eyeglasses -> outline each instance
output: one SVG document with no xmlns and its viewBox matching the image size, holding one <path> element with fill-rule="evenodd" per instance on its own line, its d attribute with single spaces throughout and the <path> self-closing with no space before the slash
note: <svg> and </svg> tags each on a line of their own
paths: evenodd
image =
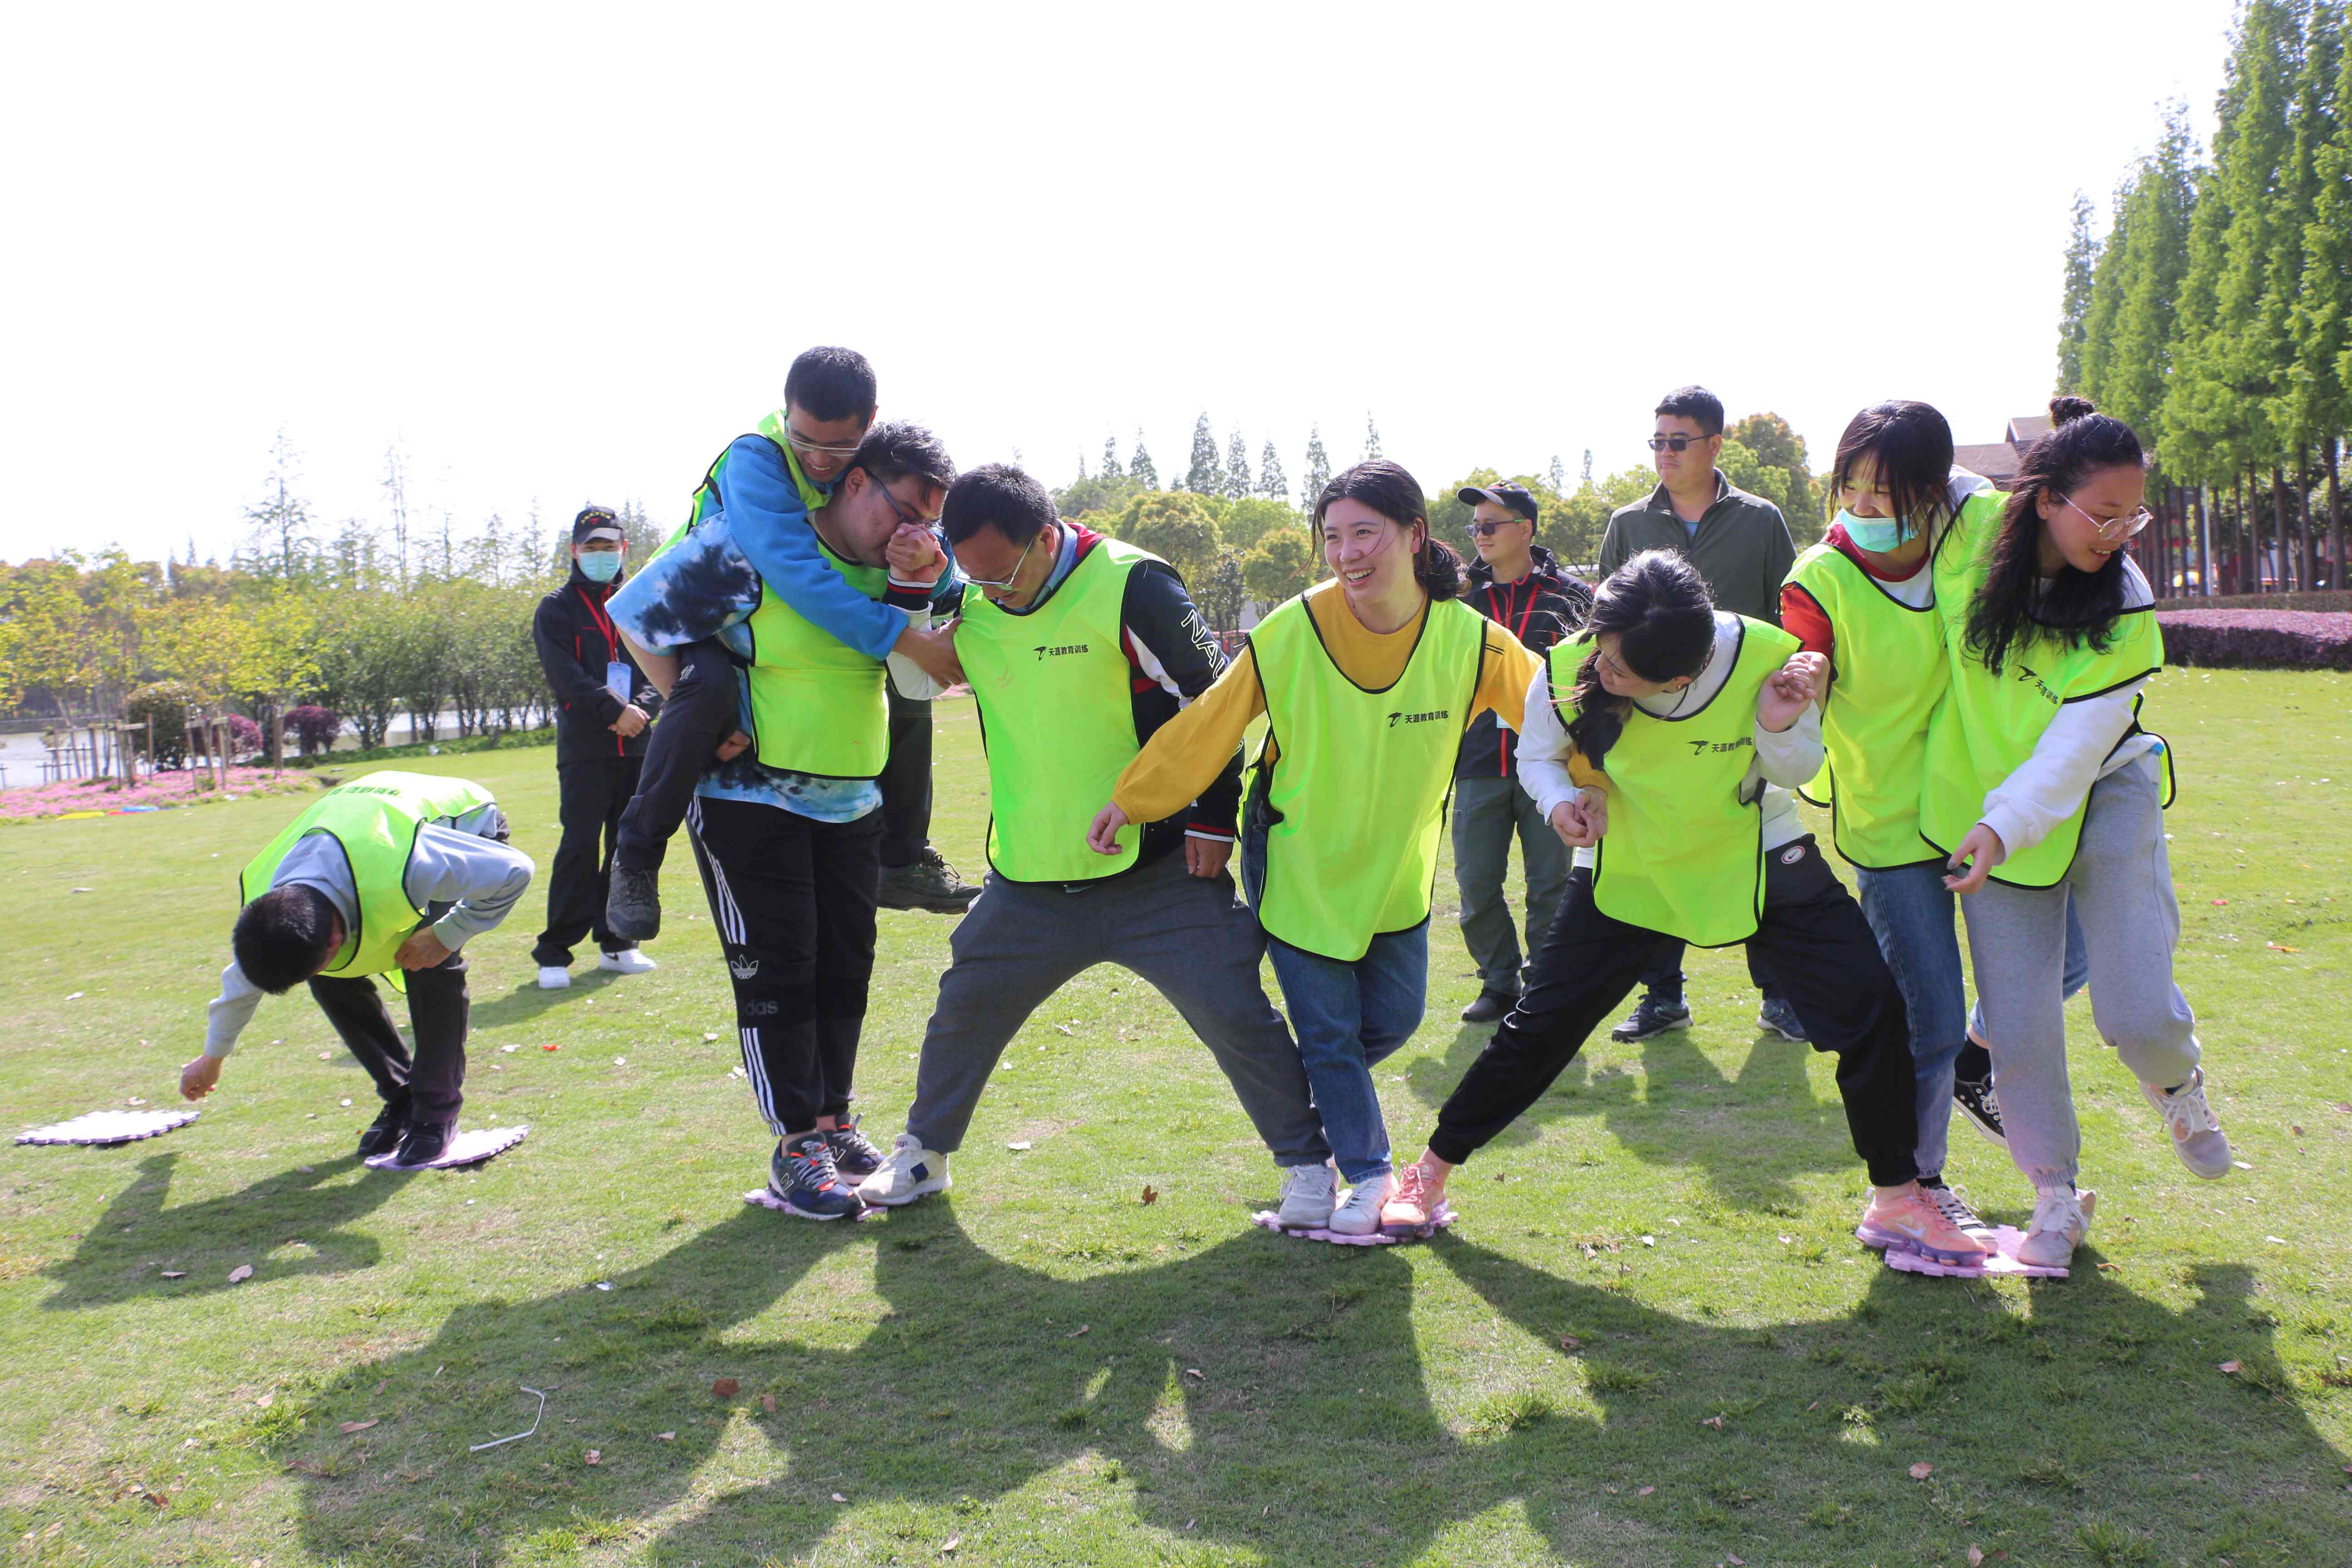
<svg viewBox="0 0 2352 1568">
<path fill-rule="evenodd" d="M 929 531 L 933 525 L 918 512 L 905 505 L 888 488 L 880 478 L 868 469 L 864 471 L 875 489 L 889 506 L 900 527 L 919 527 Z"/>
<path fill-rule="evenodd" d="M 2094 517 L 2068 498 L 2060 498 L 2071 508 L 2093 525 L 2099 538 L 2104 542 L 2130 539 L 2147 528 L 2153 521 L 2152 515 L 2144 506 L 2128 515 L 2105 521 Z"/>
<path fill-rule="evenodd" d="M 1716 438 L 1705 436 L 1696 437 L 1677 434 L 1671 436 L 1652 436 L 1645 443 L 1652 451 L 1671 450 L 1678 454 L 1693 444 Z"/>
<path fill-rule="evenodd" d="M 1037 534 L 1034 534 L 1018 559 L 1013 573 L 1002 580 L 987 580 L 966 574 L 966 581 L 970 585 L 985 590 L 992 589 L 1007 592 L 1013 590 L 1021 572 L 1030 553 L 1045 532 L 1042 528 Z"/>
<path fill-rule="evenodd" d="M 819 443 L 803 435 L 786 424 L 786 437 L 797 450 L 809 454 L 845 458 L 854 458 L 860 448 L 858 443 L 844 446 Z"/>
<path fill-rule="evenodd" d="M 1473 521 L 1465 526 L 1465 533 L 1479 538 L 1490 537 L 1504 527 L 1511 526 L 1513 522 L 1523 522 L 1529 520 L 1515 519 L 1507 521 Z"/>
</svg>

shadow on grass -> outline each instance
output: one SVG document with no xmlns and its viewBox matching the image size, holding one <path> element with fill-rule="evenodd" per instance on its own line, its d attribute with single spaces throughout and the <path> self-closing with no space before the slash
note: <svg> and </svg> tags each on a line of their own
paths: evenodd
<svg viewBox="0 0 2352 1568">
<path fill-rule="evenodd" d="M 1723 1204 L 1737 1208 L 1795 1214 L 1805 1200 L 1789 1183 L 1795 1175 L 1860 1169 L 1839 1100 L 1815 1099 L 1809 1076 L 1811 1047 L 1759 1033 L 1738 1073 L 1727 1079 L 1684 1030 L 1670 1031 L 1639 1043 L 1639 1073 L 1630 1064 L 1637 1047 L 1611 1040 L 1599 1028 L 1544 1095 L 1490 1145 L 1487 1156 L 1536 1143 L 1544 1126 L 1594 1117 L 1624 1152 L 1654 1167 L 1696 1168 Z M 1408 1113 L 1391 1117 L 1391 1131 L 1402 1159 L 1416 1154 L 1440 1107 L 1493 1036 L 1491 1027 L 1460 1027 L 1443 1058 L 1420 1057 L 1405 1071 L 1406 1087 L 1426 1110 L 1418 1122 Z"/>
<path fill-rule="evenodd" d="M 595 995 L 621 975 L 594 968 L 593 954 L 586 972 L 573 973 L 571 987 L 541 990 L 533 978 L 520 983 L 508 992 L 475 1000 L 471 1013 L 471 1027 L 480 1030 L 529 1024 L 569 1002 L 576 1005 L 584 994 Z"/>
<path fill-rule="evenodd" d="M 313 1396 L 287 1459 L 304 1485 L 300 1531 L 317 1557 L 356 1563 L 534 1561 L 593 1541 L 652 1534 L 663 1563 L 757 1563 L 810 1555 L 845 1521 L 873 1554 L 929 1559 L 952 1533 L 970 1560 L 1087 1563 L 1164 1556 L 1158 1532 L 1261 1561 L 1401 1564 L 1443 1549 L 1449 1528 L 1507 1507 L 1565 1556 L 1645 1563 L 1704 1544 L 1710 1562 L 1757 1539 L 1879 1552 L 1945 1525 L 2040 1549 L 2099 1517 L 2206 1543 L 2231 1529 L 2307 1562 L 2351 1525 L 2334 1453 L 2290 1400 L 2210 1372 L 2221 1352 L 2274 1369 L 2266 1331 L 2251 1325 L 2244 1269 L 2209 1272 L 2198 1303 L 2176 1314 L 2098 1273 L 2034 1292 L 2030 1320 L 1992 1288 L 1877 1271 L 1853 1316 L 1759 1331 L 1665 1315 L 1601 1282 L 1556 1276 L 1486 1247 L 1442 1237 L 1422 1290 L 1451 1275 L 1476 1300 L 1448 1309 L 1484 1344 L 1475 1301 L 1519 1344 L 1496 1362 L 1525 1386 L 1476 1399 L 1443 1383 L 1437 1409 L 1412 1317 L 1416 1263 L 1391 1249 L 1324 1248 L 1248 1231 L 1169 1260 L 1072 1279 L 1004 1261 L 977 1246 L 941 1203 L 862 1226 L 804 1226 L 748 1208 L 602 1290 L 465 1307 L 425 1345 L 347 1370 Z M 800 1342 L 752 1322 L 845 1252 L 887 1308 L 875 1321 Z M 539 1436 L 477 1456 L 467 1447 L 526 1423 L 522 1383 L 553 1394 Z M 1077 1264 L 1133 1255 L 1113 1234 L 1058 1237 L 1055 1250 Z M 2218 1483 L 2210 1512 L 2177 1506 L 2189 1470 Z M 1062 1496 L 1024 1498 L 1002 1528 L 991 1523 L 1008 1493 L 1045 1479 Z M 2260 1493 L 2259 1520 L 2231 1521 L 2228 1504 Z M 1904 1468 L 1926 1456 L 1944 1479 L 1922 1487 Z M 337 1423 L 383 1418 L 362 1436 L 339 1436 Z"/>
<path fill-rule="evenodd" d="M 344 1228 L 379 1209 L 415 1173 L 365 1170 L 355 1155 L 324 1161 L 309 1170 L 289 1169 L 231 1194 L 165 1209 L 178 1152 L 152 1154 L 140 1163 L 139 1176 L 90 1225 L 74 1253 L 43 1270 L 61 1285 L 42 1305 L 53 1310 L 111 1305 L 127 1300 L 179 1297 L 228 1289 L 226 1275 L 236 1263 L 251 1263 L 254 1283 L 366 1268 L 376 1263 L 381 1249 L 373 1237 Z M 304 1245 L 299 1254 L 274 1258 L 274 1251 L 297 1239 Z M 159 1270 L 185 1268 L 189 1279 L 163 1281 Z"/>
</svg>

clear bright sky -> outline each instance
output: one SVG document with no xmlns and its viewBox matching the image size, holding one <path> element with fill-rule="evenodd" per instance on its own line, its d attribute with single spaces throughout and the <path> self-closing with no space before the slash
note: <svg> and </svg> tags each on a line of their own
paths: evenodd
<svg viewBox="0 0 2352 1568">
<path fill-rule="evenodd" d="M 776 403 L 791 356 L 817 342 L 856 345 L 877 365 L 885 411 L 932 424 L 965 467 L 1015 454 L 1055 486 L 1142 426 L 1163 479 L 1183 471 L 1194 414 L 1278 448 L 1296 490 L 1310 424 L 1344 466 L 1375 415 L 1387 449 L 1433 489 L 1479 464 L 1528 472 L 1592 448 L 1601 472 L 1638 464 L 1657 395 L 1685 381 L 1791 419 L 1820 465 L 1853 411 L 1885 395 L 1935 401 L 1962 442 L 1991 440 L 2050 392 L 2062 251 L 2075 189 L 2101 203 L 2177 95 L 2208 134 L 2231 12 L 2226 0 L 2048 0 L 1953 5 L 1393 6 L 1335 5 L 12 5 L 0 15 L 0 559 L 118 542 L 142 557 L 236 544 L 282 426 L 318 518 L 383 517 L 384 449 L 408 452 L 413 528 L 541 509 L 551 525 L 590 498 L 678 518 L 709 458 Z"/>
</svg>

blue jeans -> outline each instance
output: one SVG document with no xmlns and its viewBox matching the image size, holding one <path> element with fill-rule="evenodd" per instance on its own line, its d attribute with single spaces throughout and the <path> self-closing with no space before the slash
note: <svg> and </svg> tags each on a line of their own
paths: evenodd
<svg viewBox="0 0 2352 1568">
<path fill-rule="evenodd" d="M 1916 1163 L 1921 1177 L 1940 1176 L 1947 1158 L 1954 1086 L 1954 1062 L 1964 1047 L 1972 1021 L 1981 1031 L 1980 1016 L 1971 1019 L 1964 990 L 1954 895 L 1943 886 L 1944 867 L 1932 863 L 1885 870 L 1853 868 L 1859 902 L 1904 998 L 1910 1022 L 1917 1121 Z M 2063 989 L 2068 997 L 2081 989 L 2088 977 L 2088 963 L 2082 930 L 2070 903 L 2067 914 Z"/>
<path fill-rule="evenodd" d="M 1375 936 L 1365 957 L 1350 963 L 1307 952 L 1270 936 L 1266 946 L 1324 1131 L 1342 1177 L 1352 1185 L 1391 1170 L 1391 1150 L 1370 1069 L 1410 1040 L 1423 1016 L 1426 992 L 1428 921 L 1408 930 Z"/>
</svg>

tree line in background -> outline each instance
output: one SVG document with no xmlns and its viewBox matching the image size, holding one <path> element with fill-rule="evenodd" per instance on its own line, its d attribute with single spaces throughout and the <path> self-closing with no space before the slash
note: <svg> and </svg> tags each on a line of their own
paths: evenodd
<svg viewBox="0 0 2352 1568">
<path fill-rule="evenodd" d="M 1195 420 L 1189 467 L 1181 478 L 1164 489 L 1139 430 L 1130 456 L 1122 462 L 1116 437 L 1107 438 L 1100 462 L 1091 468 L 1082 457 L 1077 478 L 1054 493 L 1061 516 L 1158 553 L 1181 571 L 1207 620 L 1221 632 L 1236 628 L 1247 605 L 1271 605 L 1307 588 L 1325 574 L 1320 542 L 1308 524 L 1313 502 L 1336 470 L 1318 427 L 1310 431 L 1296 503 L 1274 442 L 1265 441 L 1253 474 L 1247 440 L 1234 430 L 1222 447 L 1204 412 Z M 1538 542 L 1572 570 L 1591 568 L 1612 510 L 1650 495 L 1658 479 L 1647 466 L 1596 478 L 1589 448 L 1573 481 L 1558 456 L 1542 474 L 1507 475 L 1486 467 L 1428 490 L 1433 531 L 1467 557 L 1470 509 L 1456 499 L 1461 488 L 1508 480 L 1525 486 L 1538 501 Z M 1719 464 L 1729 482 L 1780 505 L 1800 548 L 1822 536 L 1826 525 L 1824 483 L 1811 470 L 1805 443 L 1781 417 L 1769 412 L 1751 415 L 1728 426 Z M 1368 414 L 1362 458 L 1382 455 L 1378 424 Z"/>
<path fill-rule="evenodd" d="M 2151 439 L 2156 458 L 2148 497 L 2158 520 L 2139 554 L 2160 595 L 2345 587 L 2346 544 L 2340 468 L 2352 422 L 2352 59 L 2344 0 L 2250 0 L 2238 16 L 2210 153 L 2198 147 L 2182 105 L 2168 105 L 2157 149 L 2128 170 L 2116 190 L 2106 233 L 2095 237 L 2093 204 L 2078 195 L 2064 272 L 2056 389 L 2086 396 Z"/>
</svg>

